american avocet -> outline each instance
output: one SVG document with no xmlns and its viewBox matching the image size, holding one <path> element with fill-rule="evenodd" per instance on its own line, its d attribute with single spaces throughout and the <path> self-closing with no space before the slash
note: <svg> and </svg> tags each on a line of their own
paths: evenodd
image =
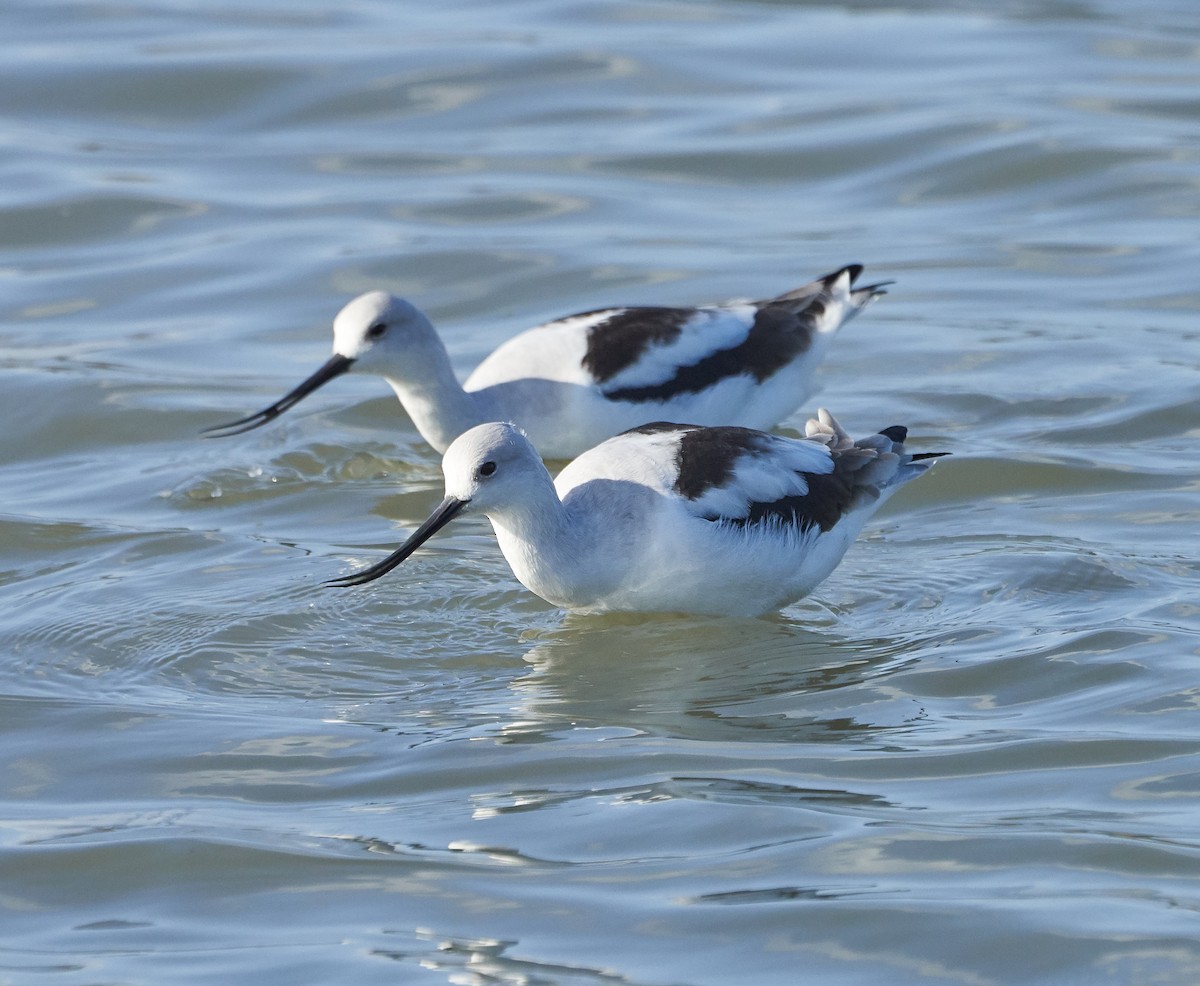
<svg viewBox="0 0 1200 986">
<path fill-rule="evenodd" d="M 807 594 L 835 568 L 868 517 L 892 492 L 927 469 L 941 453 L 909 454 L 903 447 L 907 429 L 897 425 L 855 442 L 823 408 L 807 425 L 807 438 L 796 440 L 748 429 L 653 423 L 628 431 L 579 456 L 553 481 L 531 443 L 510 423 L 491 423 L 475 427 L 454 441 L 443 458 L 446 497 L 399 549 L 373 567 L 327 583 L 338 586 L 360 585 L 390 571 L 457 515 L 470 510 L 488 515 L 512 571 L 527 588 L 556 606 L 583 612 L 619 610 L 754 615 L 781 608 Z"/>
<path fill-rule="evenodd" d="M 737 301 L 693 308 L 625 307 L 576 314 L 527 330 L 499 346 L 460 386 L 446 350 L 428 318 L 411 303 L 379 290 L 362 295 L 347 304 L 333 320 L 334 353 L 321 368 L 280 400 L 255 414 L 205 431 L 211 437 L 234 435 L 266 424 L 331 379 L 353 370 L 382 375 L 390 384 L 422 436 L 441 453 L 466 429 L 491 420 L 512 421 L 522 428 L 544 457 L 569 458 L 624 430 L 658 419 L 769 429 L 806 400 L 811 376 L 835 330 L 884 292 L 882 284 L 853 287 L 863 268 L 853 264 L 768 301 Z"/>
</svg>

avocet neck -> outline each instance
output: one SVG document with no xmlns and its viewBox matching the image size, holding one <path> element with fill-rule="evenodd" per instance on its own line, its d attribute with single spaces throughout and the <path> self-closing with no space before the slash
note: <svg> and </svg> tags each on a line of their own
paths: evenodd
<svg viewBox="0 0 1200 986">
<path fill-rule="evenodd" d="M 594 520 L 564 506 L 547 474 L 545 483 L 534 490 L 528 489 L 519 503 L 511 504 L 501 511 L 489 510 L 488 514 L 502 552 L 519 581 L 532 591 L 553 604 L 572 609 L 587 609 L 610 593 L 620 573 L 609 570 L 610 554 L 601 543 L 607 535 Z"/>
<path fill-rule="evenodd" d="M 448 356 L 444 349 L 426 361 L 420 375 L 407 372 L 402 377 L 388 372 L 384 375 L 423 438 L 440 453 L 444 453 L 453 440 L 471 428 L 492 418 L 491 409 L 481 396 L 466 392 L 455 376 Z"/>
</svg>

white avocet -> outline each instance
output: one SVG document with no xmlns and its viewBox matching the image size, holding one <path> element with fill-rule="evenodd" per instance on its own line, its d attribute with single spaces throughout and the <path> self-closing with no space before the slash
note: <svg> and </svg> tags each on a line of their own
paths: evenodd
<svg viewBox="0 0 1200 986">
<path fill-rule="evenodd" d="M 910 454 L 903 447 L 907 429 L 897 425 L 853 442 L 827 411 L 807 424 L 807 438 L 796 440 L 749 429 L 651 423 L 617 436 L 576 458 L 553 481 L 531 442 L 511 423 L 489 423 L 472 428 L 452 443 L 443 460 L 446 498 L 400 548 L 378 564 L 327 584 L 346 587 L 371 581 L 397 566 L 439 529 L 466 510 L 487 515 L 515 576 L 530 590 L 556 606 L 582 613 L 619 610 L 754 615 L 775 610 L 805 596 L 836 567 L 866 520 L 891 493 L 926 470 L 941 453 Z"/>
<path fill-rule="evenodd" d="M 503 420 L 518 424 L 545 458 L 569 458 L 620 432 L 655 420 L 692 421 L 701 424 L 770 428 L 797 409 L 808 396 L 812 375 L 836 329 L 884 292 L 882 284 L 854 287 L 863 267 L 853 264 L 775 298 L 689 308 L 641 307 L 612 308 L 573 315 L 528 330 L 502 344 L 460 385 L 446 350 L 430 320 L 410 302 L 376 290 L 349 302 L 335 318 L 333 354 L 322 367 L 280 400 L 252 415 L 205 431 L 211 437 L 234 435 L 266 424 L 325 383 L 349 371 L 379 374 L 390 384 L 422 436 L 441 453 L 465 430 L 485 422 Z"/>
</svg>

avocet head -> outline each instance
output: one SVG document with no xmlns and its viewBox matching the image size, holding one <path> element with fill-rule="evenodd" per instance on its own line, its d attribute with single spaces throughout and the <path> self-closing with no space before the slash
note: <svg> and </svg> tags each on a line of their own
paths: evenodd
<svg viewBox="0 0 1200 986">
<path fill-rule="evenodd" d="M 409 302 L 382 291 L 372 291 L 357 297 L 340 310 L 333 322 L 334 343 L 332 355 L 318 370 L 278 401 L 256 413 L 226 424 L 205 429 L 204 434 L 210 437 L 224 437 L 251 430 L 267 423 L 331 380 L 351 371 L 366 371 L 399 378 L 420 376 L 436 371 L 433 365 L 443 353 L 432 325 L 421 311 Z"/>
<path fill-rule="evenodd" d="M 362 584 L 382 576 L 400 564 L 434 534 L 460 514 L 468 510 L 487 513 L 521 503 L 540 480 L 550 487 L 551 480 L 536 450 L 520 430 L 509 423 L 489 423 L 474 427 L 457 438 L 448 448 L 443 459 L 446 495 L 440 504 L 400 547 L 381 562 L 355 574 L 330 581 L 327 585 L 344 587 Z"/>
<path fill-rule="evenodd" d="M 333 320 L 333 354 L 356 362 L 355 369 L 382 372 L 393 356 L 411 355 L 425 345 L 433 335 L 433 329 L 426 316 L 414 305 L 406 300 L 383 291 L 373 291 L 358 296 L 342 308 Z"/>
<path fill-rule="evenodd" d="M 523 486 L 533 478 L 547 475 L 542 460 L 522 431 L 512 424 L 493 422 L 471 428 L 455 440 L 446 451 L 442 465 L 447 494 L 471 504 L 474 510 L 484 512 L 520 497 Z"/>
</svg>

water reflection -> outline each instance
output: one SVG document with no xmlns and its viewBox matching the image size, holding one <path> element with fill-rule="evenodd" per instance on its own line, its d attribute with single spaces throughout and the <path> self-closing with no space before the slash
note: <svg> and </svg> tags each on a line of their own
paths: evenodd
<svg viewBox="0 0 1200 986">
<path fill-rule="evenodd" d="M 415 932 L 386 932 L 399 937 L 413 939 L 402 947 L 376 949 L 371 954 L 403 964 L 418 964 L 423 970 L 440 972 L 448 976 L 447 982 L 469 984 L 517 984 L 525 986 L 567 986 L 571 984 L 629 982 L 626 978 L 600 968 L 591 968 L 517 958 L 507 953 L 519 947 L 519 940 L 447 934 L 422 929 Z"/>
<path fill-rule="evenodd" d="M 565 727 L 616 730 L 687 739 L 790 743 L 853 739 L 868 743 L 871 731 L 898 725 L 892 715 L 879 720 L 866 713 L 861 692 L 842 701 L 829 696 L 849 686 L 857 687 L 912 659 L 898 655 L 893 641 L 851 639 L 784 617 L 742 620 L 670 617 L 566 616 L 558 626 L 526 635 L 537 642 L 523 657 L 530 669 L 510 684 L 519 695 L 521 719 L 504 729 L 503 738 L 513 742 L 533 742 Z"/>
</svg>

